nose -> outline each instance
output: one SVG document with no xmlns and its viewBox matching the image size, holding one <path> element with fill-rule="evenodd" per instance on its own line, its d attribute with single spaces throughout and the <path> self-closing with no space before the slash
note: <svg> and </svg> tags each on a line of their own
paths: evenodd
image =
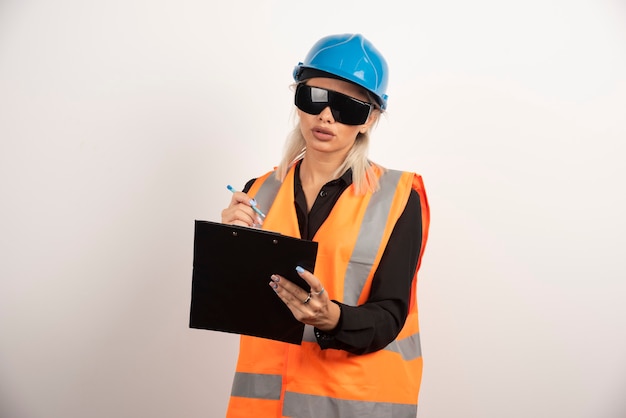
<svg viewBox="0 0 626 418">
<path fill-rule="evenodd" d="M 328 106 L 322 110 L 318 116 L 318 118 L 322 121 L 330 123 L 336 122 L 332 114 L 332 112 L 329 106 Z"/>
</svg>

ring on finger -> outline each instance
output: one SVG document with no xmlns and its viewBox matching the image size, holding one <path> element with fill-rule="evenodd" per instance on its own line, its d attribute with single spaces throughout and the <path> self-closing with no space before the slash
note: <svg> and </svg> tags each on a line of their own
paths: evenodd
<svg viewBox="0 0 626 418">
<path fill-rule="evenodd" d="M 311 293 L 309 293 L 306 299 L 301 303 L 306 304 L 310 301 L 311 297 Z"/>
</svg>

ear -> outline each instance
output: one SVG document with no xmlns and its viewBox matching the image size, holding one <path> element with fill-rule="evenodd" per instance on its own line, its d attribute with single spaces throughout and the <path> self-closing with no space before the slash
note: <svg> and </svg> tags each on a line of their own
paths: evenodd
<svg viewBox="0 0 626 418">
<path fill-rule="evenodd" d="M 362 134 L 366 133 L 370 128 L 373 124 L 375 124 L 378 119 L 380 115 L 380 111 L 378 109 L 374 109 L 370 114 L 366 122 L 360 127 L 359 132 Z"/>
</svg>

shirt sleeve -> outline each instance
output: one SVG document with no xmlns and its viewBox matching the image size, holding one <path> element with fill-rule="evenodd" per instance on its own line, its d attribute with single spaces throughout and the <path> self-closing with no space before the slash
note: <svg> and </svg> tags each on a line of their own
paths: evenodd
<svg viewBox="0 0 626 418">
<path fill-rule="evenodd" d="M 405 208 L 393 230 L 378 267 L 374 275 L 369 299 L 364 305 L 352 306 L 333 301 L 340 306 L 341 312 L 339 323 L 334 330 L 327 332 L 315 329 L 316 340 L 322 349 L 330 348 L 343 350 L 356 354 L 366 354 L 382 349 L 395 339 L 404 325 L 407 316 L 414 276 L 421 248 L 422 234 L 422 226 L 420 197 L 416 191 L 412 190 Z"/>
</svg>

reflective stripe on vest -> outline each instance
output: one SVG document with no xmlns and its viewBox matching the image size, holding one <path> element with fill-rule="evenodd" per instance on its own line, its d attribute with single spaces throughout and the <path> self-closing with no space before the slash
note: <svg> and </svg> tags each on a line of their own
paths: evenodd
<svg viewBox="0 0 626 418">
<path fill-rule="evenodd" d="M 238 372 L 236 371 L 231 392 L 231 396 L 245 397 L 250 398 L 273 400 L 279 400 L 281 395 L 282 379 L 282 375 L 257 374 Z"/>
<path fill-rule="evenodd" d="M 374 262 L 385 228 L 385 223 L 393 201 L 398 182 L 403 172 L 390 170 L 381 175 L 379 179 L 380 187 L 379 191 L 372 194 L 362 221 L 357 240 L 349 262 L 345 277 L 344 298 L 343 302 L 348 305 L 356 306 Z"/>
<path fill-rule="evenodd" d="M 398 339 L 393 341 L 387 346 L 383 349 L 399 353 L 405 361 L 409 361 L 421 357 L 421 349 L 420 334 L 416 333 L 406 338 L 398 340 Z"/>
<path fill-rule="evenodd" d="M 311 395 L 290 392 L 286 392 L 284 400 L 283 415 L 289 417 L 323 417 L 328 418 L 332 417 L 351 418 L 374 417 L 415 418 L 417 414 L 417 405 L 390 403 L 347 400 Z"/>
<path fill-rule="evenodd" d="M 275 176 L 273 172 L 261 185 L 258 191 L 254 197 L 256 201 L 259 208 L 266 211 L 270 210 L 273 202 L 282 184 Z"/>
</svg>

